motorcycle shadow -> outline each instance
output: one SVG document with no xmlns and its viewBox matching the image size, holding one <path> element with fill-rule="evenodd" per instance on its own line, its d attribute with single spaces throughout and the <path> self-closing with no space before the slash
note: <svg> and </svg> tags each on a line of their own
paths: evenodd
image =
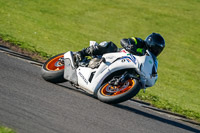
<svg viewBox="0 0 200 133">
<path fill-rule="evenodd" d="M 170 125 L 181 128 L 188 131 L 194 132 L 198 133 L 196 132 L 200 133 L 200 130 L 185 124 L 175 121 L 164 118 L 160 116 L 159 116 L 146 112 L 143 111 L 129 106 L 122 104 L 118 103 L 120 104 L 111 105 L 113 106 L 127 111 L 138 114 L 139 115 L 141 115 L 148 118 L 164 123 Z"/>
</svg>

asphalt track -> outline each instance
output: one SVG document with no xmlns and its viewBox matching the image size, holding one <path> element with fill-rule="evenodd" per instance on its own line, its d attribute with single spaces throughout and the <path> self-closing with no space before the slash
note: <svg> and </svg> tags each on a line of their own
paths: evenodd
<svg viewBox="0 0 200 133">
<path fill-rule="evenodd" d="M 0 51 L 0 124 L 12 128 L 18 132 L 16 133 L 179 133 L 200 132 L 200 127 L 197 125 L 189 124 L 168 115 L 162 114 L 149 109 L 142 106 L 138 103 L 130 100 L 120 104 L 114 105 L 105 104 L 99 101 L 90 95 L 80 90 L 75 89 L 69 83 L 59 84 L 54 84 L 44 81 L 40 75 L 40 67 L 39 67 L 28 62 L 8 55 Z"/>
</svg>

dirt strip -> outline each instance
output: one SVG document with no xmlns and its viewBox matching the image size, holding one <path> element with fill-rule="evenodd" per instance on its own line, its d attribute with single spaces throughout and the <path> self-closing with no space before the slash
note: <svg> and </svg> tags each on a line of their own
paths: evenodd
<svg viewBox="0 0 200 133">
<path fill-rule="evenodd" d="M 26 49 L 20 48 L 21 47 L 7 41 L 5 41 L 0 38 L 0 45 L 5 47 L 6 48 L 7 48 L 13 51 L 20 53 L 29 57 L 34 60 L 42 62 L 44 62 L 47 60 L 45 58 L 40 56 L 39 53 L 33 52 Z"/>
</svg>

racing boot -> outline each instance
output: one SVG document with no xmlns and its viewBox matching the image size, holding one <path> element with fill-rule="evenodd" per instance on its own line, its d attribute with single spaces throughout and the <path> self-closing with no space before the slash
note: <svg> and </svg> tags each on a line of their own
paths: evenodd
<svg viewBox="0 0 200 133">
<path fill-rule="evenodd" d="M 79 61 L 84 60 L 82 59 L 86 56 L 89 56 L 102 55 L 106 53 L 117 52 L 118 49 L 116 45 L 112 42 L 103 42 L 97 45 L 93 45 L 88 47 L 89 48 L 84 48 L 83 50 L 79 51 L 75 54 L 77 60 L 78 59 Z"/>
<path fill-rule="evenodd" d="M 90 54 L 89 49 L 91 48 L 89 47 L 87 48 L 82 49 L 84 50 L 79 51 L 74 54 L 75 56 L 76 62 L 79 62 L 83 60 L 85 56 L 89 56 Z"/>
</svg>

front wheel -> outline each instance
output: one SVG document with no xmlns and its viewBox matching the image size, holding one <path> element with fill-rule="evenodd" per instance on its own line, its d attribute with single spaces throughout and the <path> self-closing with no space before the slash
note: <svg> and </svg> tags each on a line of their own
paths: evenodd
<svg viewBox="0 0 200 133">
<path fill-rule="evenodd" d="M 64 55 L 63 53 L 58 55 L 57 55 L 51 58 L 44 63 L 42 67 L 42 75 L 43 79 L 45 79 L 47 81 L 54 83 L 60 83 L 66 81 L 64 78 L 64 62 L 63 57 L 64 59 Z"/>
<path fill-rule="evenodd" d="M 117 86 L 110 85 L 109 83 L 106 83 L 101 86 L 97 93 L 97 96 L 100 101 L 111 104 L 114 104 L 122 102 L 132 98 L 133 97 L 138 93 L 141 87 L 138 80 L 136 79 L 128 79 L 123 85 Z"/>
</svg>

